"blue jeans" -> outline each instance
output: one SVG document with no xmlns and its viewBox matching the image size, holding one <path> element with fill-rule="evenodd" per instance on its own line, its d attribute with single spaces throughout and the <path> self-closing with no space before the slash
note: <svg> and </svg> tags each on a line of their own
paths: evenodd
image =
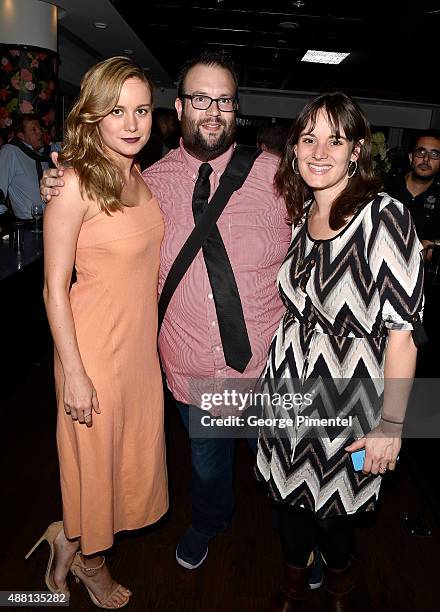
<svg viewBox="0 0 440 612">
<path fill-rule="evenodd" d="M 190 438 L 192 475 L 190 488 L 192 504 L 192 526 L 198 531 L 209 537 L 213 537 L 218 533 L 227 529 L 231 519 L 235 503 L 233 488 L 233 470 L 236 440 L 232 438 Z M 206 415 L 206 411 L 176 401 L 176 405 L 179 411 L 183 424 L 189 434 L 189 410 L 195 411 L 201 415 Z M 255 453 L 256 440 L 249 440 L 249 444 Z"/>
</svg>

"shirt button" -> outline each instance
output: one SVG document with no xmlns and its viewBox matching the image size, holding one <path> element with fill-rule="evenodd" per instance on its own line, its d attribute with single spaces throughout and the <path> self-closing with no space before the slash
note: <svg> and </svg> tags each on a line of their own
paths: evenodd
<svg viewBox="0 0 440 612">
<path fill-rule="evenodd" d="M 221 349 L 221 347 L 220 346 L 216 346 L 216 350 L 218 353 Z"/>
<path fill-rule="evenodd" d="M 315 260 L 313 259 L 311 259 L 310 264 L 311 265 L 313 266 L 315 264 Z"/>
<path fill-rule="evenodd" d="M 216 323 L 215 321 L 212 321 L 211 324 L 212 327 L 215 327 Z"/>
<path fill-rule="evenodd" d="M 210 293 L 209 292 L 208 297 L 211 301 L 213 299 L 213 295 L 214 294 Z"/>
</svg>

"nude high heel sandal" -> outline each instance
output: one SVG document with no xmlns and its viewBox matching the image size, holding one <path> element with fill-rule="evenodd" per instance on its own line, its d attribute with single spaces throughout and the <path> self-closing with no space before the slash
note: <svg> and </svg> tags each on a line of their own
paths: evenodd
<svg viewBox="0 0 440 612">
<path fill-rule="evenodd" d="M 50 549 L 50 553 L 45 576 L 45 582 L 48 588 L 52 593 L 70 595 L 69 591 L 66 584 L 65 588 L 58 588 L 55 583 L 53 577 L 54 563 L 53 565 L 54 557 L 54 541 L 62 529 L 63 531 L 63 522 L 61 521 L 51 523 L 41 537 L 26 555 L 24 559 L 28 559 L 38 546 L 45 540 L 49 545 Z"/>
<path fill-rule="evenodd" d="M 118 609 L 123 607 L 128 604 L 130 600 L 130 596 L 126 595 L 127 598 L 125 602 L 119 605 L 111 605 L 108 603 L 112 597 L 119 589 L 123 588 L 121 584 L 116 584 L 115 588 L 111 592 L 104 601 L 99 601 L 79 574 L 78 576 L 78 570 L 83 573 L 85 577 L 93 577 L 102 569 L 105 563 L 105 556 L 102 557 L 102 561 L 97 567 L 88 567 L 81 561 L 81 553 L 79 550 L 75 555 L 74 560 L 72 563 L 70 570 L 75 577 L 76 583 L 82 582 L 86 588 L 93 604 L 100 608 L 109 609 Z"/>
</svg>

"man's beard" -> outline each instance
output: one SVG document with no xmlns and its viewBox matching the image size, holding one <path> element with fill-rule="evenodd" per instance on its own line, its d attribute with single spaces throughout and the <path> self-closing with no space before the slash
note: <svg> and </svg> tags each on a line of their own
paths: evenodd
<svg viewBox="0 0 440 612">
<path fill-rule="evenodd" d="M 434 177 L 436 173 L 431 169 L 431 173 L 429 174 L 419 174 L 417 166 L 413 165 L 412 164 L 411 170 L 413 177 L 417 180 L 421 182 L 431 182 Z"/>
<path fill-rule="evenodd" d="M 213 123 L 213 119 L 196 121 L 188 119 L 183 111 L 181 119 L 181 128 L 184 147 L 195 157 L 201 161 L 207 162 L 218 157 L 227 150 L 231 146 L 235 139 L 235 121 L 231 122 L 228 126 L 224 120 L 219 118 L 215 121 L 224 128 L 221 134 L 214 139 L 205 138 L 200 130 L 200 126 L 204 123 Z"/>
</svg>

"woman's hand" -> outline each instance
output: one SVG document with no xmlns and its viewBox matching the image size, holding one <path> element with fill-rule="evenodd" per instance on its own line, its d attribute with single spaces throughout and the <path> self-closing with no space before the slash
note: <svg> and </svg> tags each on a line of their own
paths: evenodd
<svg viewBox="0 0 440 612">
<path fill-rule="evenodd" d="M 353 452 L 365 448 L 366 454 L 362 471 L 365 474 L 371 473 L 376 475 L 379 473 L 383 474 L 387 470 L 395 470 L 397 458 L 401 447 L 401 437 L 397 435 L 390 436 L 384 433 L 379 425 L 367 435 L 345 448 L 346 452 Z"/>
<path fill-rule="evenodd" d="M 96 391 L 90 379 L 85 372 L 80 374 L 65 376 L 64 387 L 64 406 L 67 414 L 70 414 L 73 420 L 78 420 L 79 423 L 84 424 L 91 428 L 92 424 L 92 414 L 93 410 L 98 414 L 100 414 L 99 404 Z"/>
</svg>

